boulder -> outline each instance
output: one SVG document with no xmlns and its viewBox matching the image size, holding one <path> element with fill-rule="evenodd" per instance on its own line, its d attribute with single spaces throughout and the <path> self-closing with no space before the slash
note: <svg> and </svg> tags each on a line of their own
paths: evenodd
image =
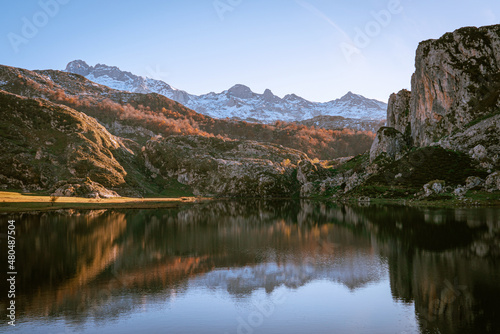
<svg viewBox="0 0 500 334">
<path fill-rule="evenodd" d="M 424 193 L 424 197 L 427 197 L 436 194 L 440 194 L 444 192 L 445 190 L 445 181 L 441 180 L 435 180 L 428 183 L 423 186 Z"/>
<path fill-rule="evenodd" d="M 469 190 L 480 186 L 484 181 L 482 178 L 475 176 L 471 176 L 466 179 L 466 183 L 465 188 Z"/>
<path fill-rule="evenodd" d="M 319 180 L 318 170 L 317 166 L 312 163 L 311 161 L 307 160 L 302 160 L 298 162 L 297 171 L 297 179 L 300 183 L 302 185 L 300 191 L 300 195 L 304 197 L 310 196 L 316 192 L 316 188 L 314 182 Z"/>
<path fill-rule="evenodd" d="M 485 181 L 481 178 L 476 176 L 471 176 L 467 178 L 465 182 L 465 186 L 460 185 L 453 191 L 454 195 L 458 197 L 463 197 L 468 191 L 478 187 L 482 185 Z"/>
<path fill-rule="evenodd" d="M 490 191 L 488 192 L 500 191 L 500 172 L 498 171 L 496 171 L 488 176 L 485 181 L 484 186 L 485 190 Z"/>
<path fill-rule="evenodd" d="M 59 182 L 56 186 L 55 191 L 50 195 L 57 197 L 76 197 L 95 198 L 97 199 L 102 198 L 106 198 L 121 197 L 114 191 L 106 188 L 97 182 L 94 182 L 89 178 L 85 179 L 74 179 L 66 181 Z"/>
<path fill-rule="evenodd" d="M 383 154 L 388 158 L 393 160 L 397 160 L 401 158 L 406 152 L 408 147 L 404 138 L 403 134 L 397 130 L 393 128 L 389 127 L 382 127 L 378 131 L 374 141 L 370 150 L 370 162 L 373 162 L 375 159 Z"/>
</svg>

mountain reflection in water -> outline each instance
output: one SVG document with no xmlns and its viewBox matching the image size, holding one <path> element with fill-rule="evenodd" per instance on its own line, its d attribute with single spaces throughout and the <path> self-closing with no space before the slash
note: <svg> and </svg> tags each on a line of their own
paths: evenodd
<svg viewBox="0 0 500 334">
<path fill-rule="evenodd" d="M 389 284 L 393 302 L 414 307 L 415 330 L 424 333 L 500 333 L 499 287 L 500 270 L 496 264 L 499 257 L 500 209 L 472 209 L 448 210 L 382 206 L 352 207 L 305 201 L 220 201 L 166 210 L 128 210 L 64 211 L 55 213 L 21 214 L 7 217 L 17 221 L 17 263 L 22 264 L 17 280 L 16 302 L 18 319 L 17 331 L 41 321 L 49 325 L 62 319 L 74 325 L 84 325 L 91 319 L 104 322 L 115 321 L 134 314 L 145 305 L 168 304 L 181 295 L 200 289 L 228 295 L 237 303 L 251 298 L 262 291 L 271 296 L 283 287 L 290 291 L 299 291 L 316 282 L 331 282 L 342 286 L 353 294 L 373 286 Z M 2 293 L 0 308 L 6 309 L 8 301 Z M 6 229 L 6 219 L 1 219 L 2 234 Z M 384 327 L 365 332 L 388 332 Z M 10 331 L 3 321 L 0 331 Z M 6 244 L 2 242 L 3 254 L 7 254 Z M 2 259 L 2 268 L 6 268 L 6 259 Z M 282 332 L 294 332 L 292 327 Z M 326 333 L 336 328 L 324 328 Z"/>
</svg>

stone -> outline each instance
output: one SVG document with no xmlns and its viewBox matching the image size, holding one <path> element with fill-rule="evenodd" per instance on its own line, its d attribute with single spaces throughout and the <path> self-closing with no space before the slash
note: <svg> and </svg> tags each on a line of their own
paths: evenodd
<svg viewBox="0 0 500 334">
<path fill-rule="evenodd" d="M 445 181 L 441 180 L 435 180 L 428 183 L 423 186 L 424 193 L 424 197 L 427 197 L 435 194 L 439 194 L 444 192 L 445 185 Z"/>
<path fill-rule="evenodd" d="M 497 135 L 500 131 L 500 115 L 495 115 L 477 123 L 448 137 L 442 139 L 436 144 L 446 149 L 450 149 L 467 154 L 472 158 L 479 163 L 480 167 L 486 170 L 490 169 L 493 170 L 500 168 L 500 136 Z"/>
<path fill-rule="evenodd" d="M 106 188 L 97 182 L 94 182 L 89 178 L 85 179 L 73 179 L 66 181 L 59 182 L 51 196 L 60 197 L 72 197 L 99 198 L 108 198 L 121 197 L 114 191 Z"/>
<path fill-rule="evenodd" d="M 497 171 L 493 173 L 487 176 L 487 177 L 484 184 L 484 188 L 489 192 L 500 191 L 500 172 L 498 171 Z"/>
<path fill-rule="evenodd" d="M 481 185 L 484 181 L 484 180 L 479 177 L 475 176 L 471 176 L 466 179 L 466 183 L 465 188 L 469 190 L 473 189 Z"/>
<path fill-rule="evenodd" d="M 405 140 L 402 134 L 397 130 L 393 128 L 389 127 L 381 127 L 378 131 L 374 141 L 370 150 L 370 162 L 372 162 L 377 158 L 383 154 L 388 158 L 392 160 L 397 160 L 401 158 L 407 150 L 407 145 Z"/>
<path fill-rule="evenodd" d="M 463 197 L 467 193 L 467 189 L 461 186 L 460 186 L 456 188 L 453 192 L 455 196 L 459 197 Z"/>
<path fill-rule="evenodd" d="M 477 160 L 481 160 L 485 159 L 487 155 L 487 151 L 485 147 L 484 146 L 479 144 L 469 151 L 469 153 L 473 159 Z"/>
</svg>

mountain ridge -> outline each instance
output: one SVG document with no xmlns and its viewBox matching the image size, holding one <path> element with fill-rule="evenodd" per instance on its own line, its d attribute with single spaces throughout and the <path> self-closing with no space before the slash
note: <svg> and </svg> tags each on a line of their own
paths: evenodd
<svg viewBox="0 0 500 334">
<path fill-rule="evenodd" d="M 212 92 L 200 95 L 191 94 L 183 90 L 176 89 L 164 81 L 138 76 L 130 72 L 120 70 L 118 67 L 101 64 L 90 66 L 83 60 L 74 60 L 67 64 L 65 71 L 71 73 L 80 74 L 90 80 L 114 89 L 140 93 L 158 93 L 184 105 L 189 108 L 208 116 L 218 118 L 231 118 L 255 122 L 270 123 L 277 121 L 284 121 L 291 122 L 302 121 L 319 116 L 341 116 L 345 118 L 368 120 L 384 120 L 386 115 L 387 104 L 383 102 L 361 96 L 350 91 L 340 98 L 326 102 L 313 102 L 294 94 L 288 94 L 281 98 L 273 94 L 270 89 L 266 89 L 263 94 L 254 93 L 248 86 L 241 84 L 235 84 L 230 88 L 219 93 Z"/>
</svg>

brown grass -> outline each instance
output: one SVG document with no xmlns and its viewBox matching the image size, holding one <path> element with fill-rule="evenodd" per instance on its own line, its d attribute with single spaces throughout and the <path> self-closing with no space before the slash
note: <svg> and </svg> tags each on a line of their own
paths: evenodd
<svg viewBox="0 0 500 334">
<path fill-rule="evenodd" d="M 92 199 L 77 197 L 59 197 L 56 202 L 52 202 L 50 196 L 45 196 L 29 193 L 24 193 L 0 191 L 0 212 L 38 211 L 44 211 L 64 209 L 106 209 L 125 208 L 142 209 L 165 208 L 175 208 L 184 203 L 195 203 L 208 200 L 207 198 L 188 197 L 170 198 L 129 198 L 125 197 L 105 199 Z"/>
</svg>

